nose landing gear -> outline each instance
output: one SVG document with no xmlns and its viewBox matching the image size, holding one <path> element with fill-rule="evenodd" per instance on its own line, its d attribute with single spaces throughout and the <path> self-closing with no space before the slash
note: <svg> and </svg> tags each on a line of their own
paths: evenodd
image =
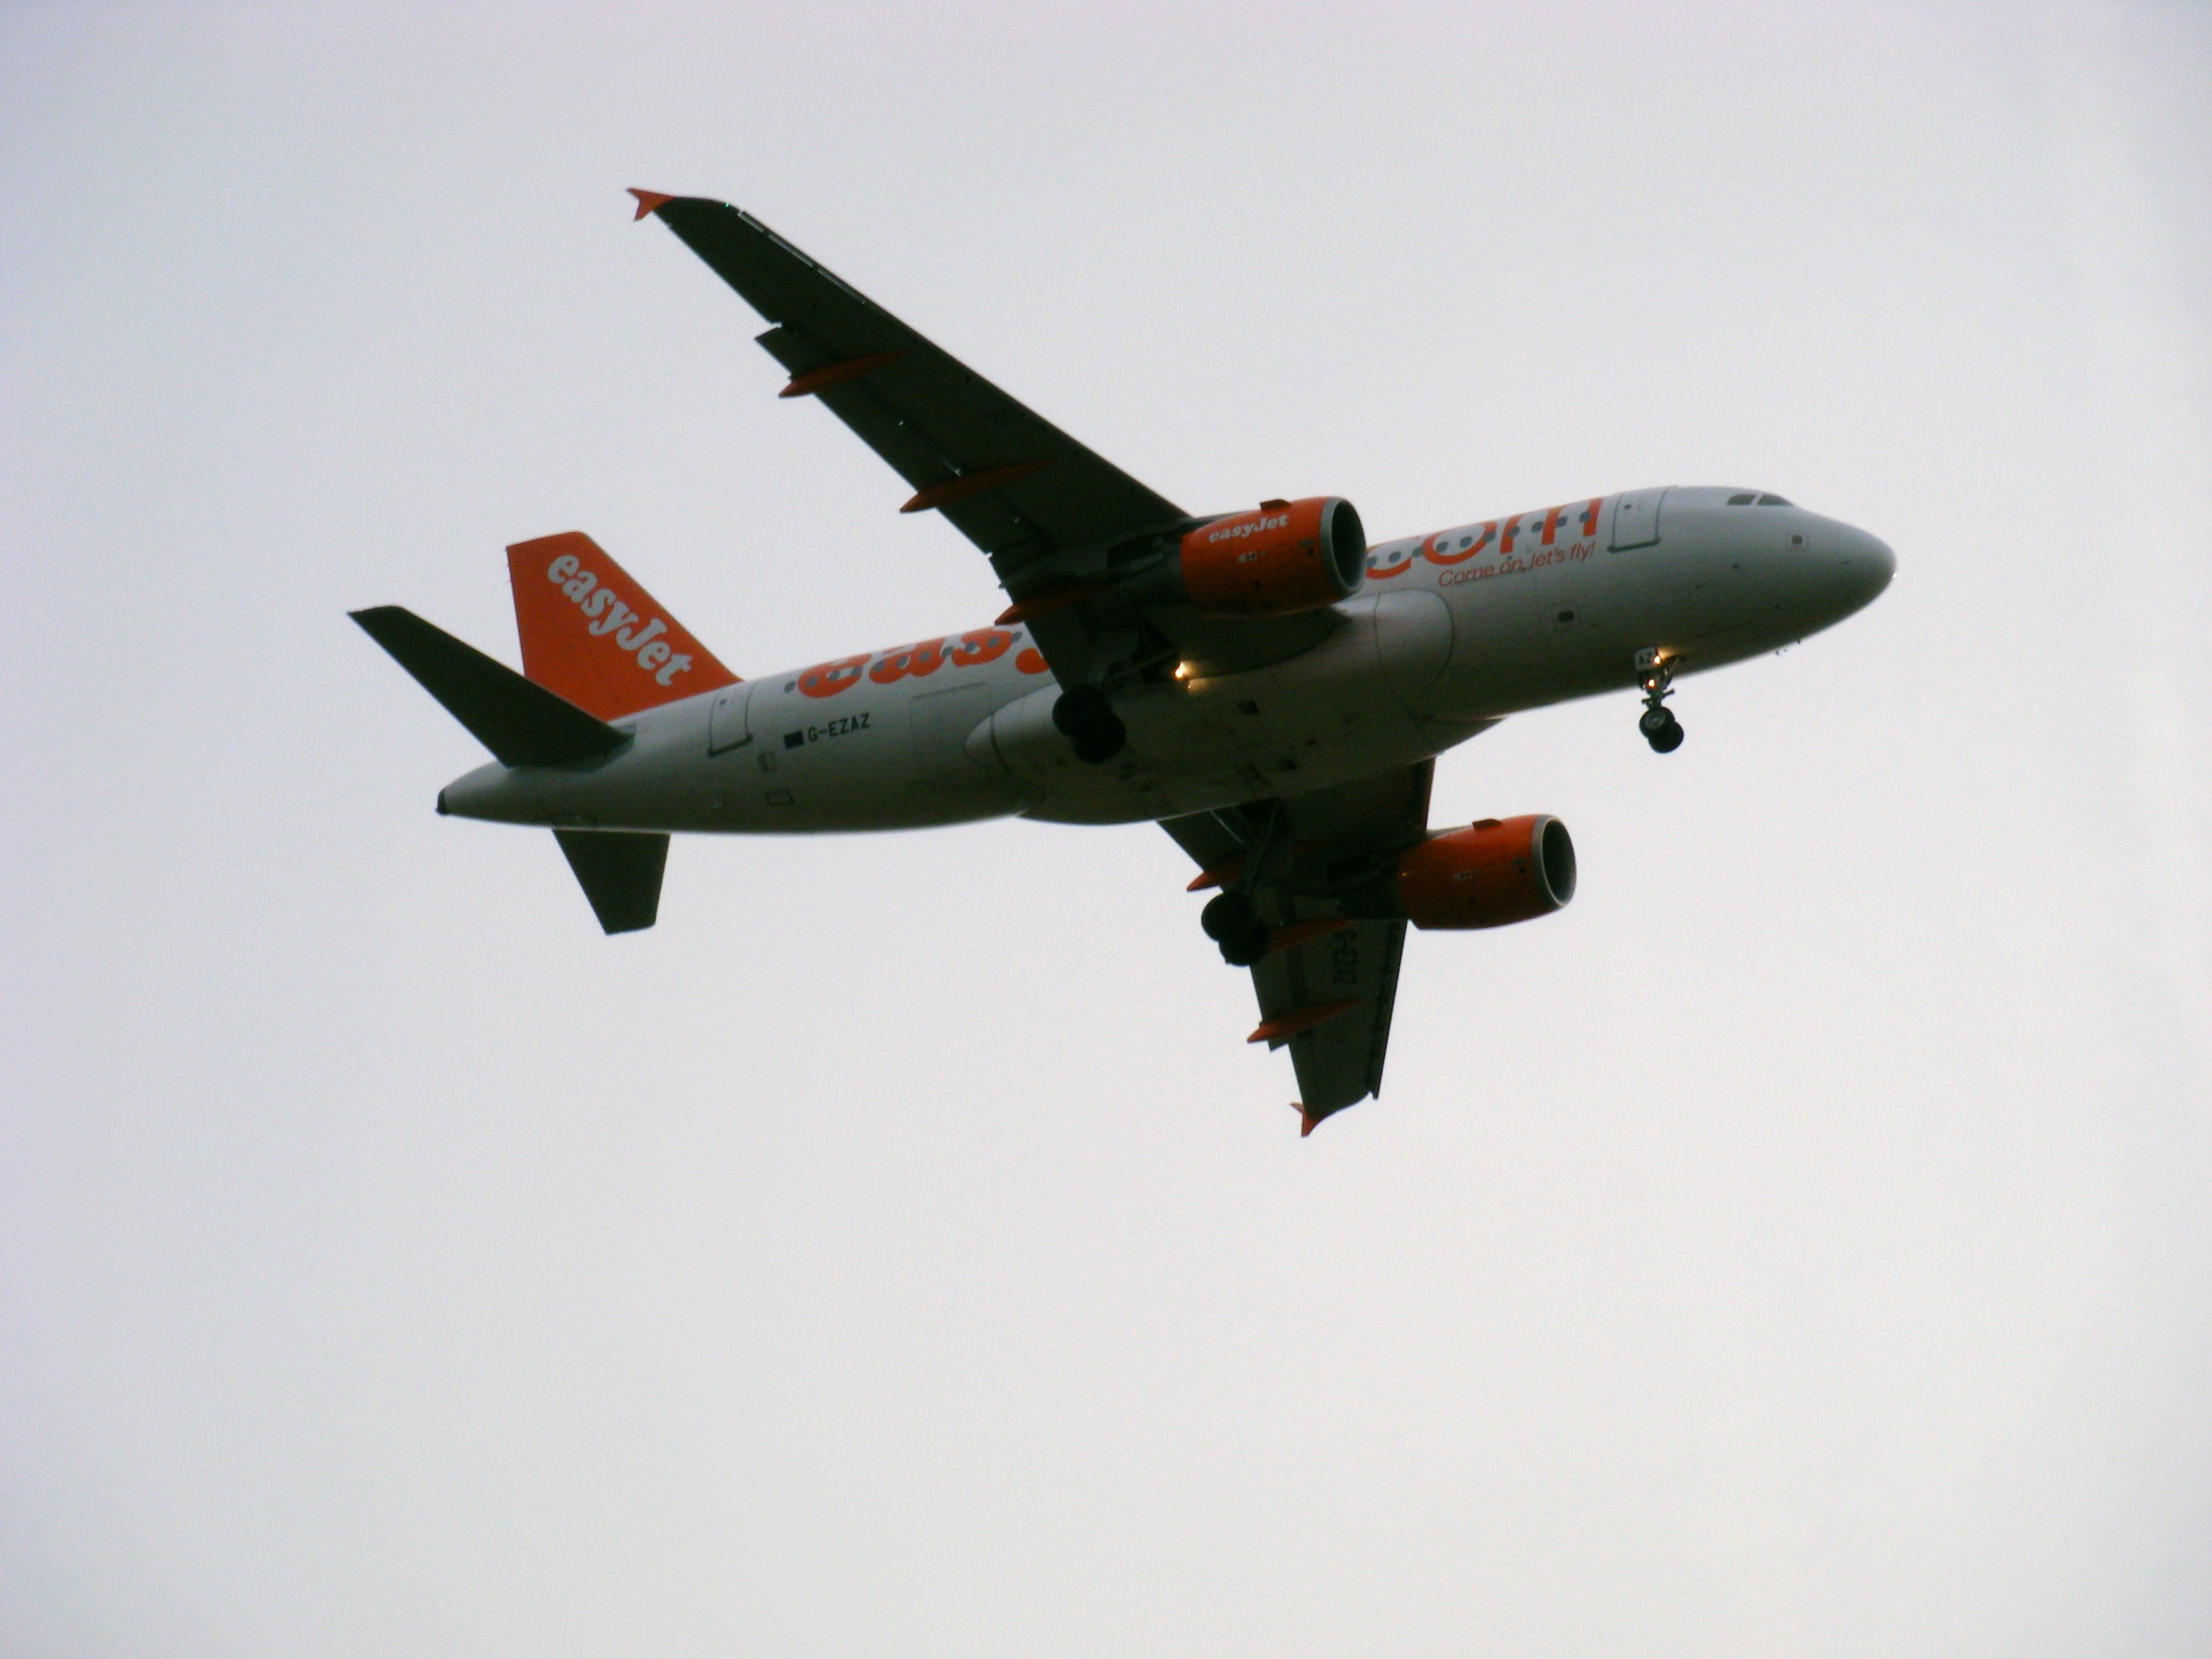
<svg viewBox="0 0 2212 1659">
<path fill-rule="evenodd" d="M 1064 692 L 1054 702 L 1052 713 L 1053 724 L 1069 738 L 1078 758 L 1089 764 L 1102 764 L 1112 760 L 1122 750 L 1127 737 L 1123 721 L 1114 712 L 1104 692 L 1094 684 L 1079 684 Z"/>
<path fill-rule="evenodd" d="M 1667 754 L 1679 748 L 1684 740 L 1684 730 L 1671 710 L 1665 707 L 1665 700 L 1671 693 L 1672 665 L 1656 647 L 1638 651 L 1634 663 L 1644 693 L 1644 709 L 1638 720 L 1638 727 L 1655 752 Z"/>
</svg>

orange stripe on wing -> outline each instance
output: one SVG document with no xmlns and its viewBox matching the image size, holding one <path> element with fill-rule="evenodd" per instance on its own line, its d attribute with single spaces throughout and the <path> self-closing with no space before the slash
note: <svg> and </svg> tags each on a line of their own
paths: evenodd
<svg viewBox="0 0 2212 1659">
<path fill-rule="evenodd" d="M 1350 926 L 1350 921 L 1343 916 L 1291 924 L 1272 930 L 1268 951 L 1270 955 L 1291 949 Z"/>
<path fill-rule="evenodd" d="M 860 379 L 901 358 L 904 354 L 896 350 L 856 356 L 794 375 L 778 395 L 787 398 L 811 395 Z"/>
<path fill-rule="evenodd" d="M 1246 1040 L 1249 1042 L 1286 1041 L 1360 1006 L 1358 998 L 1301 1007 L 1261 1023 Z"/>
<path fill-rule="evenodd" d="M 1012 483 L 1033 474 L 1050 464 L 1048 460 L 1036 460 L 963 474 L 923 487 L 899 509 L 902 513 L 915 513 L 936 508 Z"/>
<path fill-rule="evenodd" d="M 1112 591 L 1111 584 L 1087 581 L 1063 582 L 1017 600 L 996 618 L 997 625 L 1003 626 L 1022 622 L 1078 604 L 1085 599 Z"/>
</svg>

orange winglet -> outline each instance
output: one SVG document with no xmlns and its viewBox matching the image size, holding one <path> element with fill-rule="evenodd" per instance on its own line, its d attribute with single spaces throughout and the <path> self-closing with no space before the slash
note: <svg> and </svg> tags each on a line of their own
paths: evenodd
<svg viewBox="0 0 2212 1659">
<path fill-rule="evenodd" d="M 1272 930 L 1268 951 L 1271 955 L 1298 946 L 1313 939 L 1338 931 L 1351 925 L 1347 918 L 1337 917 L 1291 924 Z"/>
<path fill-rule="evenodd" d="M 1249 1042 L 1284 1041 L 1307 1031 L 1359 1006 L 1359 998 L 1305 1006 L 1262 1022 L 1246 1040 Z"/>
<path fill-rule="evenodd" d="M 794 375 L 778 395 L 785 398 L 807 396 L 857 380 L 902 357 L 904 354 L 899 351 L 889 351 L 854 357 Z"/>
<path fill-rule="evenodd" d="M 1006 626 L 1055 611 L 1111 590 L 1110 583 L 1073 581 L 1059 584 L 1016 601 L 997 617 L 995 625 Z"/>
<path fill-rule="evenodd" d="M 641 220 L 675 198 L 670 195 L 632 187 L 627 191 L 636 198 L 638 204 L 633 221 Z"/>
<path fill-rule="evenodd" d="M 899 509 L 908 514 L 936 508 L 1026 477 L 1050 464 L 1048 460 L 1037 460 L 964 473 L 922 488 Z"/>
<path fill-rule="evenodd" d="M 1301 1138 L 1308 1137 L 1323 1119 L 1322 1115 L 1316 1115 L 1301 1103 L 1292 1103 L 1301 1115 Z"/>
</svg>

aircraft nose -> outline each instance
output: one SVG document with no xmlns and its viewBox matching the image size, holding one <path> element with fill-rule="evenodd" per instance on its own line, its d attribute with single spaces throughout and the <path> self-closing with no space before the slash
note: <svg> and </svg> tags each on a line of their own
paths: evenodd
<svg viewBox="0 0 2212 1659">
<path fill-rule="evenodd" d="M 1845 613 L 1857 611 L 1873 601 L 1889 586 L 1896 570 L 1896 559 L 1892 549 L 1877 537 L 1852 526 L 1838 524 L 1833 535 L 1836 550 L 1835 577 Z"/>
</svg>

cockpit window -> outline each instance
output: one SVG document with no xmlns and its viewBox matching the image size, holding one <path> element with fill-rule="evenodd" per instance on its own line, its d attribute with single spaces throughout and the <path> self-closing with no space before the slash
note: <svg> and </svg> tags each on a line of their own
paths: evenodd
<svg viewBox="0 0 2212 1659">
<path fill-rule="evenodd" d="M 1761 494 L 1757 497 L 1756 504 L 1761 506 L 1790 507 L 1793 504 L 1778 495 L 1771 494 Z"/>
<path fill-rule="evenodd" d="M 1753 504 L 1757 493 L 1746 491 L 1735 494 L 1729 497 L 1726 504 L 1732 507 Z"/>
</svg>

